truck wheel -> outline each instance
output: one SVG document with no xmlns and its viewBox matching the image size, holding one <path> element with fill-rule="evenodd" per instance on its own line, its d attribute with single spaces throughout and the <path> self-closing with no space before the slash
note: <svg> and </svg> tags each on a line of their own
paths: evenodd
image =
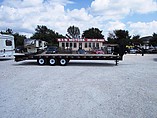
<svg viewBox="0 0 157 118">
<path fill-rule="evenodd" d="M 56 59 L 52 58 L 50 59 L 49 60 L 49 64 L 53 66 L 56 65 Z"/>
<path fill-rule="evenodd" d="M 60 59 L 60 61 L 59 61 L 61 66 L 63 66 L 67 65 L 68 61 L 67 59 Z"/>
<path fill-rule="evenodd" d="M 46 64 L 46 60 L 43 58 L 39 58 L 37 61 L 38 64 L 41 65 L 45 65 Z"/>
</svg>

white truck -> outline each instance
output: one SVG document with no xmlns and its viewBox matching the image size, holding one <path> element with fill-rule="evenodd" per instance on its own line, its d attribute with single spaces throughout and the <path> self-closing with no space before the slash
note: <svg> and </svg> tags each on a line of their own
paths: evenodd
<svg viewBox="0 0 157 118">
<path fill-rule="evenodd" d="M 14 37 L 11 35 L 0 34 L 0 57 L 13 57 L 15 52 Z"/>
<path fill-rule="evenodd" d="M 39 53 L 41 51 L 45 50 L 47 47 L 47 43 L 48 42 L 37 39 L 24 39 L 24 47 L 27 51 L 27 53 L 32 53 L 30 54 L 35 53 Z"/>
</svg>

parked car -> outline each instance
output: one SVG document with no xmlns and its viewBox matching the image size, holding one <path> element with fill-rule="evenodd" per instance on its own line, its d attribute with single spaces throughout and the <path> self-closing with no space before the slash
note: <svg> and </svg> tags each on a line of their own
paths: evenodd
<svg viewBox="0 0 157 118">
<path fill-rule="evenodd" d="M 104 54 L 104 51 L 103 51 L 99 49 L 96 49 L 91 52 L 94 54 Z"/>
<path fill-rule="evenodd" d="M 130 49 L 129 52 L 131 54 L 136 54 L 137 50 L 138 49 Z"/>
<path fill-rule="evenodd" d="M 15 53 L 22 53 L 27 51 L 27 49 L 22 46 L 19 46 L 15 48 Z"/>
<path fill-rule="evenodd" d="M 59 48 L 58 51 L 59 53 L 64 54 L 72 54 L 73 50 L 72 52 L 72 48 Z"/>
<path fill-rule="evenodd" d="M 148 49 L 144 52 L 152 54 L 156 54 L 157 53 L 157 49 Z"/>
<path fill-rule="evenodd" d="M 78 49 L 78 54 L 86 54 L 86 51 L 83 49 Z"/>
<path fill-rule="evenodd" d="M 48 48 L 47 46 L 46 53 L 47 54 L 53 54 L 58 53 L 58 47 L 56 46 L 49 46 Z"/>
</svg>

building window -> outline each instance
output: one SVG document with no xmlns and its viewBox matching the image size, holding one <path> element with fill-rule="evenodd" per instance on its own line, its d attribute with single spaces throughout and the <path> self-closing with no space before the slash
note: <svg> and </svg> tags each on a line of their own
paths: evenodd
<svg viewBox="0 0 157 118">
<path fill-rule="evenodd" d="M 6 40 L 6 46 L 12 46 L 12 41 L 8 40 Z"/>
<path fill-rule="evenodd" d="M 89 43 L 89 47 L 91 48 L 91 43 Z"/>
<path fill-rule="evenodd" d="M 71 49 L 73 45 L 71 44 L 73 43 L 70 43 L 70 47 Z"/>
<path fill-rule="evenodd" d="M 66 47 L 69 47 L 69 43 L 66 43 Z"/>
<path fill-rule="evenodd" d="M 95 48 L 95 43 L 93 43 L 93 48 Z"/>
<path fill-rule="evenodd" d="M 87 48 L 87 43 L 85 43 L 85 48 Z"/>
<path fill-rule="evenodd" d="M 75 42 L 74 44 L 74 48 L 78 47 L 77 46 Z"/>
<path fill-rule="evenodd" d="M 62 43 L 62 47 L 65 47 L 65 43 Z"/>
<path fill-rule="evenodd" d="M 99 48 L 99 43 L 96 43 L 96 47 Z"/>
<path fill-rule="evenodd" d="M 82 43 L 79 43 L 79 48 L 82 48 Z"/>
</svg>

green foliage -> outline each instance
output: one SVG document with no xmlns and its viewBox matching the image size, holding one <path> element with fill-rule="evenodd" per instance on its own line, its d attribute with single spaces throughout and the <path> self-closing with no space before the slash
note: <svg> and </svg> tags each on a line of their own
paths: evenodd
<svg viewBox="0 0 157 118">
<path fill-rule="evenodd" d="M 128 43 L 129 45 L 129 43 L 131 36 L 129 36 L 129 32 L 125 30 L 114 30 L 113 33 L 109 33 L 108 42 L 111 43 L 117 43 L 117 44 L 126 46 Z"/>
<path fill-rule="evenodd" d="M 5 32 L 1 31 L 0 33 L 3 34 L 13 35 L 13 30 L 9 28 L 8 29 L 7 28 Z"/>
<path fill-rule="evenodd" d="M 115 43 L 119 45 L 119 50 L 118 48 L 119 52 L 119 55 L 122 56 L 123 56 L 126 50 L 126 45 L 128 45 L 130 40 L 131 36 L 129 36 L 129 32 L 124 30 L 114 30 L 113 33 L 110 33 L 108 39 L 109 43 Z"/>
<path fill-rule="evenodd" d="M 75 38 L 73 39 L 77 38 L 80 38 L 80 32 L 79 28 L 74 26 L 70 26 L 67 30 L 68 34 L 67 35 L 68 38 Z"/>
<path fill-rule="evenodd" d="M 135 41 L 140 39 L 140 35 L 134 35 L 132 38 L 132 40 L 136 40 Z"/>
<path fill-rule="evenodd" d="M 89 29 L 84 31 L 82 35 L 82 38 L 86 38 L 97 39 L 103 39 L 104 37 L 104 35 L 102 35 L 102 31 L 101 31 L 97 28 L 91 28 Z"/>
<path fill-rule="evenodd" d="M 108 43 L 112 44 L 116 44 L 117 43 L 116 40 L 115 34 L 110 32 L 108 35 L 108 39 L 107 37 Z"/>
<path fill-rule="evenodd" d="M 57 38 L 65 38 L 63 35 L 59 34 L 56 32 L 50 29 L 49 29 L 45 26 L 39 26 L 39 24 L 35 30 L 36 31 L 31 38 L 34 39 L 40 39 L 44 41 L 48 42 L 49 45 L 57 45 Z"/>
<path fill-rule="evenodd" d="M 128 44 L 131 37 L 130 35 L 129 37 L 129 32 L 124 30 L 115 30 L 114 32 L 116 36 L 116 39 L 118 44 L 127 45 Z"/>
<path fill-rule="evenodd" d="M 134 35 L 130 41 L 130 44 L 133 45 L 138 45 L 142 44 L 142 40 L 140 40 L 140 35 L 135 35 L 135 37 Z"/>
<path fill-rule="evenodd" d="M 16 34 L 13 34 L 15 42 L 15 47 L 22 46 L 24 45 L 24 39 L 26 39 L 26 36 L 25 35 L 21 35 L 18 33 L 14 33 Z"/>
</svg>

